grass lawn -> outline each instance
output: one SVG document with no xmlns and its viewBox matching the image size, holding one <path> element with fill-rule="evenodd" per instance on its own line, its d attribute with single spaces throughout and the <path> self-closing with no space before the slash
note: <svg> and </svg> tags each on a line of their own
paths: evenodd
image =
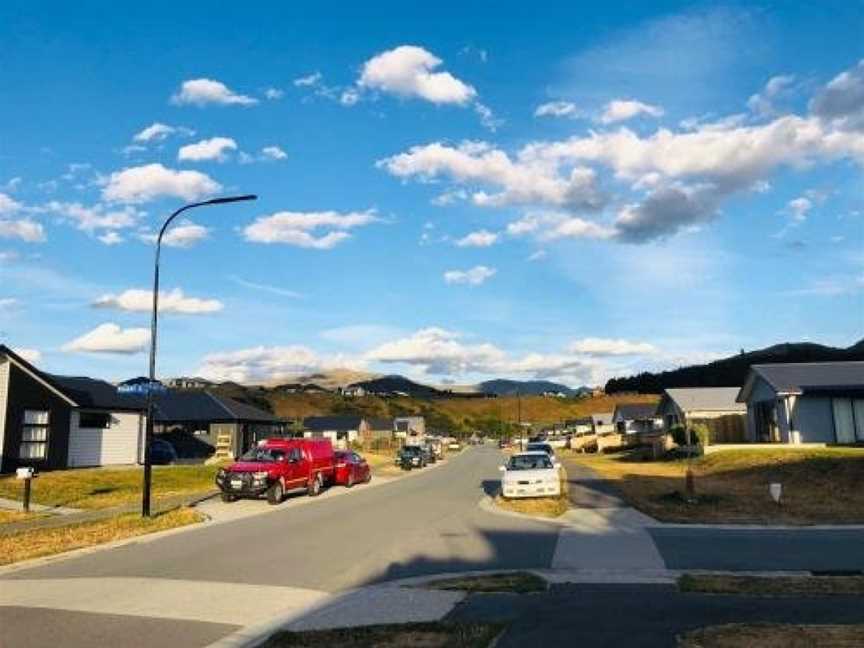
<svg viewBox="0 0 864 648">
<path fill-rule="evenodd" d="M 361 455 L 365 458 L 371 469 L 373 476 L 394 477 L 402 474 L 403 471 L 398 467 L 394 465 L 395 457 L 395 450 L 391 451 L 381 450 L 382 451 L 368 452 L 359 451 Z"/>
<path fill-rule="evenodd" d="M 561 494 L 556 497 L 506 498 L 499 493 L 494 499 L 495 505 L 505 510 L 530 515 L 553 518 L 558 517 L 570 509 L 569 488 L 569 483 L 566 471 L 563 467 L 559 469 L 561 483 Z"/>
<path fill-rule="evenodd" d="M 690 632 L 678 639 L 678 648 L 740 648 L 744 647 L 775 648 L 854 648 L 864 645 L 864 625 L 797 625 L 769 624 L 732 624 L 708 627 Z"/>
<path fill-rule="evenodd" d="M 424 588 L 451 591 L 462 591 L 470 593 L 483 593 L 500 592 L 523 593 L 542 592 L 548 590 L 547 582 L 537 575 L 527 572 L 512 572 L 514 573 L 485 574 L 437 580 L 425 584 Z"/>
<path fill-rule="evenodd" d="M 331 648 L 335 646 L 344 648 L 487 648 L 502 628 L 497 624 L 432 622 L 373 626 L 341 629 L 299 632 L 282 631 L 271 636 L 261 647 L 266 648 L 299 647 L 305 648 L 322 647 Z"/>
<path fill-rule="evenodd" d="M 3 509 L 5 510 L 0 510 L 0 524 L 19 522 L 43 517 L 47 514 L 39 513 L 26 513 L 22 511 L 12 511 Z"/>
<path fill-rule="evenodd" d="M 750 596 L 789 596 L 864 595 L 864 576 L 792 576 L 768 577 L 706 574 L 692 575 L 688 574 L 681 577 L 678 582 L 680 591 L 716 594 L 738 594 Z"/>
<path fill-rule="evenodd" d="M 198 512 L 189 508 L 179 508 L 158 515 L 149 519 L 142 518 L 136 513 L 120 515 L 104 520 L 51 529 L 37 529 L 6 536 L 0 536 L 0 565 L 13 563 L 23 560 L 65 552 L 75 549 L 96 545 L 199 522 L 203 520 L 203 516 Z"/>
<path fill-rule="evenodd" d="M 97 509 L 133 503 L 140 501 L 144 469 L 140 468 L 102 468 L 50 471 L 42 473 L 32 482 L 32 501 L 43 505 L 88 509 Z M 215 488 L 214 477 L 219 465 L 181 465 L 177 466 L 153 466 L 153 498 L 161 498 L 205 492 Z M 0 478 L 0 497 L 21 499 L 21 482 L 13 476 Z"/>
<path fill-rule="evenodd" d="M 640 510 L 662 521 L 692 523 L 772 523 L 795 524 L 864 523 L 864 448 L 833 448 L 806 450 L 774 450 L 729 450 L 694 459 L 693 466 L 698 503 L 686 503 L 683 497 L 686 460 L 642 461 L 638 453 L 619 453 L 614 455 L 572 454 L 568 459 L 587 465 L 614 483 L 624 498 Z M 783 503 L 778 507 L 769 496 L 768 487 L 773 481 L 783 484 Z"/>
</svg>

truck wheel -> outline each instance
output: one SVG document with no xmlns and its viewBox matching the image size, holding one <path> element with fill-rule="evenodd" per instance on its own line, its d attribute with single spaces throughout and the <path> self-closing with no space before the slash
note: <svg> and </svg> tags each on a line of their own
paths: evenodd
<svg viewBox="0 0 864 648">
<path fill-rule="evenodd" d="M 221 501 L 225 503 L 231 503 L 235 501 L 236 497 L 232 494 L 224 492 L 222 492 L 221 495 Z"/>
<path fill-rule="evenodd" d="M 269 504 L 274 505 L 280 504 L 282 502 L 284 495 L 284 490 L 280 481 L 276 481 L 267 489 L 267 500 Z"/>
<path fill-rule="evenodd" d="M 312 497 L 316 497 L 321 493 L 322 487 L 321 478 L 320 473 L 313 478 L 308 487 L 308 495 Z"/>
</svg>

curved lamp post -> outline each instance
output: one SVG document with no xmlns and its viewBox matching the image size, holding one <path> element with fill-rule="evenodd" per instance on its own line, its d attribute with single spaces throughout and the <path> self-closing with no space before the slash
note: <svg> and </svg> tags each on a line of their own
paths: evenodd
<svg viewBox="0 0 864 648">
<path fill-rule="evenodd" d="M 242 195 L 210 199 L 200 202 L 188 204 L 175 211 L 164 223 L 157 237 L 154 270 L 153 299 L 151 321 L 149 367 L 149 381 L 147 393 L 147 414 L 145 430 L 144 457 L 144 470 L 142 504 L 142 517 L 151 517 L 151 478 L 152 474 L 151 453 L 151 446 L 153 434 L 153 388 L 155 381 L 158 311 L 160 260 L 161 245 L 164 234 L 173 220 L 180 214 L 193 208 L 238 202 L 257 200 L 257 195 Z"/>
</svg>

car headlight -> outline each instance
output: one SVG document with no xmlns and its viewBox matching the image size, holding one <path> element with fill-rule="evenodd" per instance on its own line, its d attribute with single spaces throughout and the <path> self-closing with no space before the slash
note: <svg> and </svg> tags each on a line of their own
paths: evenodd
<svg viewBox="0 0 864 648">
<path fill-rule="evenodd" d="M 257 481 L 261 481 L 265 480 L 268 476 L 268 473 L 265 471 L 261 471 L 253 473 L 253 478 Z"/>
</svg>

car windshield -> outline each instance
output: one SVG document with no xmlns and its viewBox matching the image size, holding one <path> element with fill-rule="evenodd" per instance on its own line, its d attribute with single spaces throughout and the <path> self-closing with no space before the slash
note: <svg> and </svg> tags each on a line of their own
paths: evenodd
<svg viewBox="0 0 864 648">
<path fill-rule="evenodd" d="M 402 452 L 406 454 L 419 454 L 421 451 L 419 447 L 413 446 L 410 446 L 403 448 Z"/>
<path fill-rule="evenodd" d="M 527 470 L 550 469 L 554 466 L 548 456 L 542 455 L 514 455 L 510 460 L 507 469 L 516 471 L 521 470 Z"/>
<path fill-rule="evenodd" d="M 249 450 L 240 457 L 240 460 L 250 462 L 275 462 L 283 460 L 286 454 L 284 450 L 262 447 L 257 447 Z"/>
</svg>

